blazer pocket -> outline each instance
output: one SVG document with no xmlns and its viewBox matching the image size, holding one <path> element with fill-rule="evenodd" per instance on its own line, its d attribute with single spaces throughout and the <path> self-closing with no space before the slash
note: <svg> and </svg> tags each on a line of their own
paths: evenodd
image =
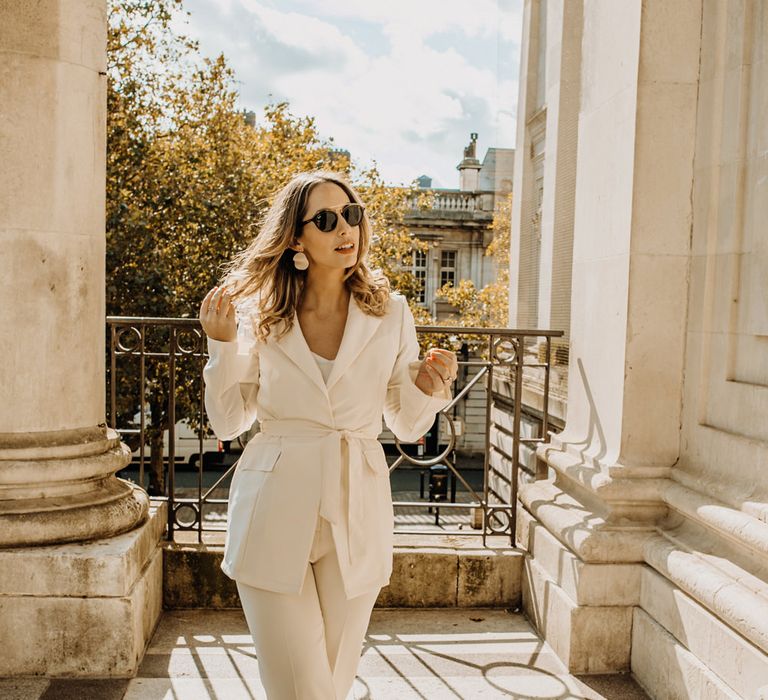
<svg viewBox="0 0 768 700">
<path fill-rule="evenodd" d="M 382 449 L 380 448 L 372 448 L 364 450 L 365 459 L 368 465 L 377 476 L 384 477 L 389 477 L 390 473 L 386 458 Z"/>
<path fill-rule="evenodd" d="M 242 455 L 241 460 L 240 468 L 245 471 L 251 470 L 262 471 L 272 471 L 280 456 L 282 451 L 281 444 L 278 442 L 273 443 L 265 442 L 260 442 L 253 445 L 253 449 Z"/>
</svg>

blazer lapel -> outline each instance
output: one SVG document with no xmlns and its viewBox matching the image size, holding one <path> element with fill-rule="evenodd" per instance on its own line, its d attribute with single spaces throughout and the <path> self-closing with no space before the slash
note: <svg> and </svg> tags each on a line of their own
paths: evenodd
<svg viewBox="0 0 768 700">
<path fill-rule="evenodd" d="M 358 305 L 351 293 L 349 301 L 348 315 L 342 340 L 327 382 L 327 389 L 330 390 L 360 354 L 379 326 L 384 318 L 366 314 Z"/>
<path fill-rule="evenodd" d="M 302 333 L 296 313 L 294 312 L 293 324 L 290 330 L 283 335 L 276 343 L 279 348 L 325 393 L 327 389 L 320 370 Z"/>
<path fill-rule="evenodd" d="M 327 383 L 323 380 L 322 374 L 301 330 L 296 312 L 294 312 L 294 320 L 292 328 L 276 343 L 281 349 L 323 392 L 329 391 L 359 355 L 382 321 L 382 317 L 371 316 L 362 311 L 355 301 L 354 296 L 350 295 L 346 324 L 341 343 L 330 374 Z"/>
</svg>

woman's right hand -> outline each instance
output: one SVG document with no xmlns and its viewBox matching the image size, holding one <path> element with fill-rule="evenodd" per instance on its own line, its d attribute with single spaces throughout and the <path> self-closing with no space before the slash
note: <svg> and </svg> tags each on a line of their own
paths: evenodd
<svg viewBox="0 0 768 700">
<path fill-rule="evenodd" d="M 199 318 L 203 329 L 208 337 L 214 340 L 225 342 L 234 341 L 237 336 L 237 330 L 234 309 L 230 296 L 224 288 L 216 286 L 207 293 L 200 307 Z"/>
</svg>

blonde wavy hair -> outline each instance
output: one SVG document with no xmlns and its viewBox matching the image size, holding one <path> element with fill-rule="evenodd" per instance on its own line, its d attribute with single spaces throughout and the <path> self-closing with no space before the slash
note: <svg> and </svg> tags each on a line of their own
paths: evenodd
<svg viewBox="0 0 768 700">
<path fill-rule="evenodd" d="M 238 311 L 246 310 L 252 318 L 254 334 L 259 341 L 266 340 L 274 324 L 284 321 L 277 335 L 278 339 L 291 328 L 303 294 L 307 272 L 296 269 L 293 263 L 294 252 L 288 246 L 301 237 L 301 223 L 307 215 L 305 210 L 309 194 L 313 187 L 324 182 L 334 183 L 344 191 L 351 202 L 363 204 L 359 195 L 340 173 L 322 170 L 297 174 L 280 190 L 264 216 L 257 234 L 248 246 L 225 265 L 221 285 L 229 291 Z M 386 313 L 390 292 L 389 282 L 381 272 L 370 269 L 366 260 L 372 237 L 370 222 L 366 212 L 359 225 L 359 245 L 357 259 L 354 265 L 345 271 L 344 282 L 362 310 L 369 315 L 382 316 Z"/>
</svg>

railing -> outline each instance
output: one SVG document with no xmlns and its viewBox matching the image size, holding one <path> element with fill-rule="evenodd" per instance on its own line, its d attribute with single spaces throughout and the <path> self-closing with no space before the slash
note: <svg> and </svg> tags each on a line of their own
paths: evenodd
<svg viewBox="0 0 768 700">
<path fill-rule="evenodd" d="M 485 211 L 482 205 L 482 198 L 484 194 L 494 195 L 493 192 L 482 193 L 484 192 L 425 190 L 425 192 L 433 196 L 431 206 L 425 211 L 462 212 L 472 213 L 478 211 Z M 409 208 L 413 211 L 420 211 L 419 200 L 419 194 L 409 198 L 408 202 Z"/>
<path fill-rule="evenodd" d="M 488 535 L 507 535 L 511 546 L 515 546 L 516 510 L 521 445 L 534 445 L 548 441 L 549 419 L 549 383 L 552 354 L 552 338 L 563 336 L 562 331 L 444 326 L 417 326 L 417 333 L 479 338 L 482 350 L 458 362 L 461 367 L 474 368 L 475 372 L 463 385 L 455 385 L 453 402 L 440 412 L 447 420 L 449 439 L 436 455 L 421 456 L 408 454 L 396 439 L 397 456 L 390 470 L 409 464 L 426 469 L 435 465 L 445 465 L 466 489 L 472 500 L 459 503 L 443 501 L 393 501 L 394 507 L 456 509 L 480 509 L 482 513 L 480 532 L 442 529 L 445 534 L 477 534 L 482 536 L 484 546 Z M 212 494 L 235 470 L 234 463 L 208 488 L 203 487 L 204 457 L 204 431 L 208 429 L 204 412 L 202 371 L 207 359 L 203 332 L 198 319 L 181 319 L 134 317 L 108 317 L 109 347 L 109 423 L 118 430 L 123 438 L 139 445 L 139 484 L 144 484 L 146 456 L 145 446 L 147 405 L 154 399 L 154 407 L 162 406 L 168 431 L 167 487 L 164 496 L 169 501 L 167 539 L 173 540 L 178 531 L 195 531 L 200 543 L 205 532 L 224 532 L 224 527 L 206 527 L 203 510 L 207 506 L 226 504 L 227 498 L 214 498 Z M 455 424 L 450 416 L 477 386 L 485 389 L 483 484 L 481 493 L 469 484 L 457 465 L 461 459 L 457 451 Z M 490 467 L 491 438 L 494 373 L 503 373 L 513 385 L 512 467 L 506 475 Z M 175 426 L 181 418 L 193 418 L 197 424 L 198 447 L 196 496 L 180 498 L 176 493 Z M 524 370 L 529 367 L 543 369 L 544 375 L 542 402 L 536 412 L 540 416 L 538 437 L 521 437 L 522 395 Z M 499 490 L 491 488 L 491 479 L 496 477 L 509 486 L 507 498 L 499 497 Z M 120 427 L 121 416 L 136 414 L 140 414 L 138 426 Z M 189 409 L 194 408 L 194 415 L 178 416 L 179 399 L 176 394 L 183 394 L 182 403 Z M 530 362 L 530 348 L 541 343 L 543 352 L 534 351 L 535 362 Z M 415 529 L 407 532 L 416 534 L 435 531 Z M 160 385 L 167 396 L 159 403 Z"/>
</svg>

